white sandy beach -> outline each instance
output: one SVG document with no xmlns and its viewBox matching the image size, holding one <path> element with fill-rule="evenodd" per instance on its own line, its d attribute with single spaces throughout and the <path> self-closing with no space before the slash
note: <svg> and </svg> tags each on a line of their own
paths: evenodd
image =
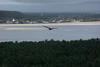
<svg viewBox="0 0 100 67">
<path fill-rule="evenodd" d="M 53 25 L 100 25 L 100 21 L 96 21 L 98 22 L 74 22 L 62 23 L 53 23 L 41 24 L 0 24 L 0 26 L 37 26 L 48 25 L 46 26 Z"/>
<path fill-rule="evenodd" d="M 26 26 L 42 26 L 45 25 L 45 26 L 50 26 L 50 25 L 53 26 L 54 25 L 54 26 L 60 26 L 60 25 L 100 25 L 100 21 L 99 22 L 69 22 L 69 23 L 48 23 L 48 24 L 0 24 L 0 28 L 2 28 L 3 30 L 49 30 L 47 28 L 26 28 Z M 23 26 L 22 28 L 16 28 L 16 26 L 19 26 L 19 27 Z M 7 28 L 5 26 L 8 26 Z M 25 26 L 25 27 L 24 26 Z M 3 28 L 2 27 L 3 27 Z"/>
</svg>

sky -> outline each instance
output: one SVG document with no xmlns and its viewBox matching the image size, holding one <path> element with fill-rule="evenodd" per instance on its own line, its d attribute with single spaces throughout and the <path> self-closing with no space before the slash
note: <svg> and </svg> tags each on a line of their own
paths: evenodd
<svg viewBox="0 0 100 67">
<path fill-rule="evenodd" d="M 0 10 L 16 11 L 25 12 L 89 12 L 100 13 L 100 0 L 0 0 Z"/>
</svg>

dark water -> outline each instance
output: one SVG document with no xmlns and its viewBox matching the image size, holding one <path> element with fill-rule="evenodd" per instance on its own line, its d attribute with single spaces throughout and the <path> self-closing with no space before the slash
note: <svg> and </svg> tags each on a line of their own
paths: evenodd
<svg viewBox="0 0 100 67">
<path fill-rule="evenodd" d="M 61 26 L 48 26 L 50 27 L 54 27 L 59 29 L 51 30 L 51 31 L 47 29 L 42 26 L 0 26 L 0 41 L 39 41 L 47 39 L 50 40 L 50 39 L 59 40 L 72 40 L 87 39 L 96 38 L 100 38 L 100 25 L 74 25 L 70 26 L 72 25 L 64 26 L 65 25 Z"/>
</svg>

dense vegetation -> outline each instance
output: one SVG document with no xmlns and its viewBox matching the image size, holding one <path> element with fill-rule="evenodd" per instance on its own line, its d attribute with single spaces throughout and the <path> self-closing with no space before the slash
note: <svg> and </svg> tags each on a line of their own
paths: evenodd
<svg viewBox="0 0 100 67">
<path fill-rule="evenodd" d="M 61 41 L 56 41 L 52 40 L 48 41 L 48 40 L 36 42 L 16 42 L 18 41 L 14 42 L 0 42 L 0 67 L 100 67 L 100 39 L 96 39 L 84 40 L 80 39 L 82 40 L 68 41 L 63 40 Z"/>
</svg>

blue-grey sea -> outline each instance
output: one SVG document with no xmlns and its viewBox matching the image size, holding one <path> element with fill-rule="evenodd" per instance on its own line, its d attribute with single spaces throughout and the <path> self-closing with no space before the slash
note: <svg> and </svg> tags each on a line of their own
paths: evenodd
<svg viewBox="0 0 100 67">
<path fill-rule="evenodd" d="M 87 39 L 96 38 L 100 38 L 100 25 L 62 25 L 56 26 L 58 25 L 54 26 L 55 25 L 51 26 L 53 25 L 49 26 L 49 27 L 53 27 L 58 29 L 50 30 L 48 30 L 48 29 L 42 26 L 0 26 L 0 42 L 5 41 L 42 41 L 48 39 L 48 40 L 52 39 L 57 40 L 69 40 L 67 41 L 72 40 Z"/>
</svg>

